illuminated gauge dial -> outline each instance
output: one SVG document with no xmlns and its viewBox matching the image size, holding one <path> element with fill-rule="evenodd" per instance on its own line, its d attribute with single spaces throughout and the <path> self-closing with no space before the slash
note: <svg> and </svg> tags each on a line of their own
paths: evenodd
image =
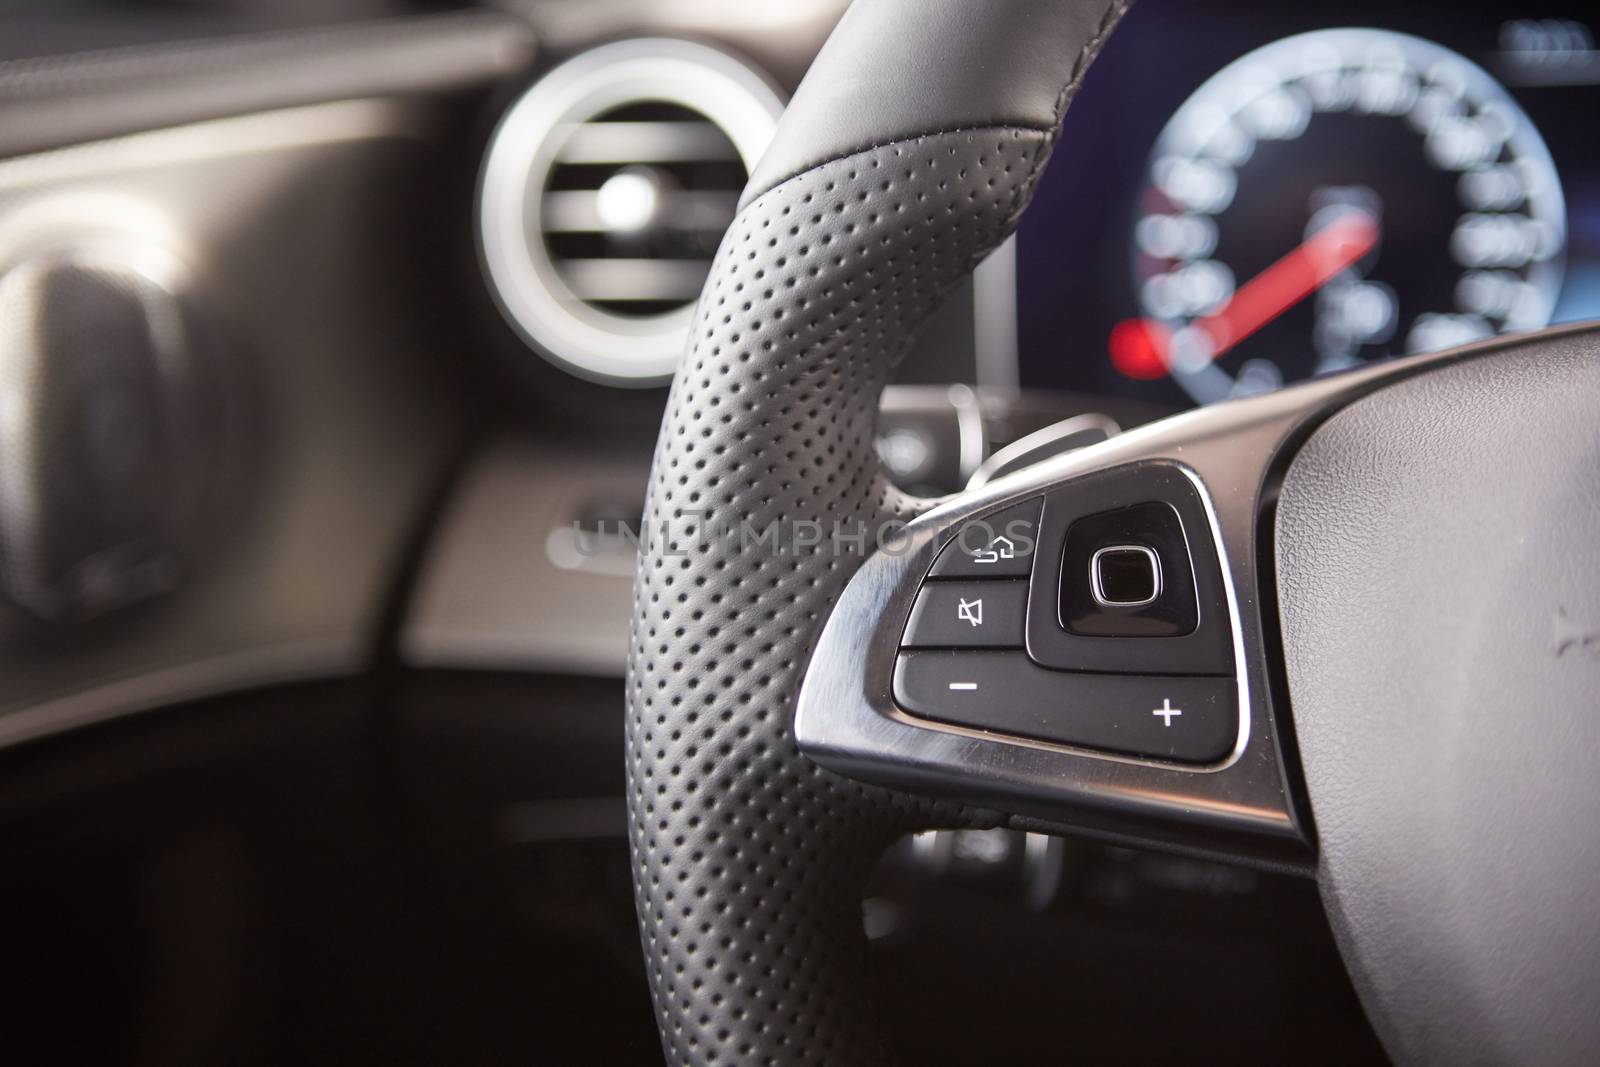
<svg viewBox="0 0 1600 1067">
<path fill-rule="evenodd" d="M 1154 148 L 1133 234 L 1134 276 L 1142 316 L 1119 324 L 1110 335 L 1110 357 L 1120 372 L 1137 379 L 1171 376 L 1200 403 L 1266 391 L 1291 381 L 1395 355 L 1444 348 L 1506 331 L 1546 326 L 1562 279 L 1566 208 L 1548 149 L 1526 115 L 1487 73 L 1460 55 L 1416 37 L 1369 29 L 1339 29 L 1289 37 L 1246 55 L 1207 81 L 1170 120 Z"/>
</svg>

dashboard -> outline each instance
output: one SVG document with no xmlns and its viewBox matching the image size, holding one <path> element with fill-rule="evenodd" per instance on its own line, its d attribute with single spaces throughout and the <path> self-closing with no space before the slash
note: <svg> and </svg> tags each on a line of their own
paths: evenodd
<svg viewBox="0 0 1600 1067">
<path fill-rule="evenodd" d="M 215 13 L 202 23 L 156 4 L 138 32 L 172 38 L 170 68 L 126 63 L 101 9 L 12 16 L 0 36 L 14 52 L 0 147 L 0 327 L 21 316 L 13 364 L 69 366 L 81 313 L 34 322 L 28 307 L 104 303 L 82 369 L 14 401 L 47 439 L 73 445 L 92 384 L 179 437 L 148 453 L 152 496 L 107 510 L 97 468 L 77 455 L 7 470 L 0 496 L 45 502 L 3 520 L 16 536 L 0 562 L 0 708 L 16 738 L 248 682 L 358 671 L 392 624 L 397 659 L 420 669 L 539 669 L 616 678 L 624 655 L 633 555 L 602 532 L 637 517 L 669 378 L 710 261 L 786 100 L 845 6 L 841 0 L 610 0 L 605 4 L 508 1 L 503 7 L 394 12 L 291 26 Z M 1181 409 L 1480 335 L 1600 316 L 1600 154 L 1588 121 L 1600 99 L 1596 19 L 1579 4 L 1329 4 L 1140 0 L 1078 92 L 1055 157 L 1019 230 L 921 333 L 881 406 L 879 452 L 901 485 L 929 497 Z M 173 353 L 148 342 L 156 317 L 186 324 Z M 121 278 L 154 296 L 124 307 L 101 278 Z M 415 565 L 415 586 L 401 597 L 388 585 Z"/>
<path fill-rule="evenodd" d="M 1337 7 L 1144 0 L 1134 8 L 1086 80 L 1068 115 L 1057 156 L 1016 239 L 1019 384 L 1184 407 L 1270 390 L 1296 380 L 1493 335 L 1600 316 L 1600 157 L 1589 118 L 1600 103 L 1600 56 L 1585 6 L 1543 5 L 1527 13 L 1496 5 L 1358 4 Z"/>
</svg>

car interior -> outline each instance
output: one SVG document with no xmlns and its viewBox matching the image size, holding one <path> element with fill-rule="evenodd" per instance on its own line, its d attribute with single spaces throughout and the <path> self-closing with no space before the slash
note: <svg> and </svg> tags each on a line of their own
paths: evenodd
<svg viewBox="0 0 1600 1067">
<path fill-rule="evenodd" d="M 1600 18 L 1590 3 L 1455 0 L 0 0 L 0 957 L 0 1061 L 107 1064 L 1600 1063 L 1600 292 Z"/>
</svg>

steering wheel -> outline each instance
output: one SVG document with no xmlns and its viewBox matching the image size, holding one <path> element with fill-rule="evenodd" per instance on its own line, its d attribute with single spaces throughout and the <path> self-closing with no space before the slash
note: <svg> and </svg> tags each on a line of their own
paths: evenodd
<svg viewBox="0 0 1600 1067">
<path fill-rule="evenodd" d="M 654 457 L 632 622 L 626 751 L 633 877 L 647 968 L 665 1053 L 672 1063 L 881 1063 L 890 1057 L 869 988 L 860 901 L 868 871 L 896 836 L 926 828 L 996 826 L 1088 834 L 1314 875 L 1356 990 L 1388 1051 L 1398 1062 L 1593 1062 L 1600 1050 L 1600 923 L 1592 897 L 1600 865 L 1600 331 L 1557 329 L 1379 365 L 1171 418 L 939 502 L 912 498 L 888 483 L 873 449 L 878 394 L 922 321 L 1016 224 L 1056 143 L 1064 108 L 1127 4 L 1102 0 L 856 0 L 819 56 L 751 180 L 704 289 Z"/>
</svg>

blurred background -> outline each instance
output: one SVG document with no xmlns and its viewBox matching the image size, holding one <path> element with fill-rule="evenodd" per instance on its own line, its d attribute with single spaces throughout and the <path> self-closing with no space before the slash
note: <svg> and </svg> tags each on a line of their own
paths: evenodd
<svg viewBox="0 0 1600 1067">
<path fill-rule="evenodd" d="M 0 1001 L 0 1057 L 101 1063 L 654 1062 L 660 1060 L 632 914 L 622 799 L 622 680 L 636 526 L 657 426 L 694 302 L 747 175 L 846 0 L 505 0 L 477 5 L 409 0 L 0 0 L 0 946 L 10 990 Z M 1024 228 L 949 299 L 883 399 L 879 454 L 907 489 L 940 495 L 1167 414 L 1413 351 L 1600 314 L 1600 58 L 1589 4 L 1142 1 L 1091 72 Z M 1222 1028 L 1238 1062 L 1275 1062 L 1290 1039 L 1304 1061 L 1379 1061 L 1309 881 L 1092 842 L 997 831 L 919 835 L 889 855 L 863 912 L 896 1038 L 911 1061 L 1213 1061 Z M 1218 351 L 1206 328 L 1239 288 L 1334 218 L 1356 211 L 1381 234 L 1361 260 L 1241 343 Z"/>
</svg>

